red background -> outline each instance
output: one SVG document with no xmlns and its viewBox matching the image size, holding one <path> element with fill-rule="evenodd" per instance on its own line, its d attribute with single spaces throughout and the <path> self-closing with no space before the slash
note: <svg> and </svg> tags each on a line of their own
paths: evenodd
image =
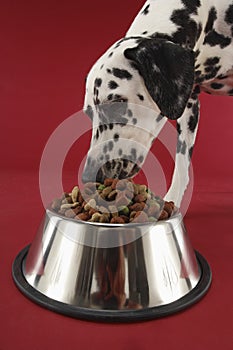
<svg viewBox="0 0 233 350">
<path fill-rule="evenodd" d="M 143 350 L 155 348 L 160 349 L 231 349 L 232 340 L 233 313 L 232 304 L 233 186 L 232 118 L 233 98 L 201 95 L 201 115 L 200 128 L 193 158 L 193 164 L 195 176 L 193 197 L 185 221 L 193 246 L 203 254 L 210 264 L 213 272 L 213 282 L 208 294 L 197 304 L 184 312 L 160 320 L 126 325 L 110 325 L 74 320 L 41 308 L 24 297 L 16 288 L 11 277 L 11 265 L 18 252 L 33 239 L 44 211 L 40 196 L 38 177 L 41 156 L 48 138 L 58 125 L 72 114 L 81 109 L 84 96 L 84 81 L 88 71 L 97 58 L 115 41 L 123 36 L 136 14 L 143 4 L 143 0 L 119 0 L 114 3 L 104 0 L 89 2 L 50 0 L 46 1 L 12 0 L 0 3 L 0 66 L 1 154 L 1 234 L 0 315 L 1 319 L 0 338 L 0 349 L 48 349 L 52 347 L 59 349 L 98 349 L 102 348 Z M 72 155 L 65 164 L 64 177 L 65 185 L 72 185 L 74 176 L 72 169 L 74 160 Z M 85 152 L 89 145 L 85 143 L 75 151 Z"/>
</svg>

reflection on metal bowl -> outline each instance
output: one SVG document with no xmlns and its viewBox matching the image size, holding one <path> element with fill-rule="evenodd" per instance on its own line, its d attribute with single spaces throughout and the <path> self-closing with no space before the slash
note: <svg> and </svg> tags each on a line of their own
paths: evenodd
<svg viewBox="0 0 233 350">
<path fill-rule="evenodd" d="M 13 277 L 20 290 L 32 300 L 49 309 L 74 317 L 94 320 L 115 321 L 125 321 L 144 320 L 164 316 L 179 311 L 196 302 L 205 294 L 211 284 L 211 270 L 205 259 L 193 249 L 183 223 L 182 215 L 178 212 L 168 220 L 155 223 L 131 224 L 103 224 L 78 221 L 65 218 L 47 209 L 43 220 L 32 245 L 22 250 L 16 258 L 13 265 Z"/>
</svg>

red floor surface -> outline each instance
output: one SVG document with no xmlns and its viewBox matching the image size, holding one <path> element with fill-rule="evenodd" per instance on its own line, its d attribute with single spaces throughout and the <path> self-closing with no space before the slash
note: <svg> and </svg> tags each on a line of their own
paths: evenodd
<svg viewBox="0 0 233 350">
<path fill-rule="evenodd" d="M 212 269 L 213 279 L 210 290 L 202 300 L 190 308 L 178 314 L 161 319 L 133 324 L 102 324 L 72 319 L 41 308 L 22 295 L 15 286 L 11 276 L 12 262 L 20 250 L 32 241 L 44 211 L 40 196 L 39 179 L 39 166 L 42 153 L 49 137 L 59 124 L 75 112 L 82 108 L 84 93 L 84 80 L 91 66 L 107 47 L 123 35 L 142 4 L 142 0 L 119 1 L 115 5 L 103 0 L 94 3 L 69 0 L 65 2 L 49 0 L 44 2 L 26 0 L 21 2 L 11 1 L 2 1 L 0 5 L 1 50 L 0 71 L 0 104 L 2 128 L 1 139 L 1 161 L 0 186 L 1 202 L 1 233 L 0 316 L 1 320 L 0 335 L 0 350 L 27 349 L 40 350 L 55 349 L 132 349 L 136 350 L 159 349 L 218 349 L 231 350 L 233 342 L 232 268 L 233 228 L 233 161 L 232 140 L 233 120 L 232 115 L 233 97 L 217 97 L 201 95 L 201 119 L 197 142 L 193 158 L 194 178 L 194 190 L 191 203 L 185 218 L 185 223 L 194 248 L 200 252 L 208 261 Z M 72 186 L 75 177 L 74 166 L 89 146 L 83 142 L 81 146 L 75 147 L 66 161 L 63 174 L 64 186 Z"/>
</svg>

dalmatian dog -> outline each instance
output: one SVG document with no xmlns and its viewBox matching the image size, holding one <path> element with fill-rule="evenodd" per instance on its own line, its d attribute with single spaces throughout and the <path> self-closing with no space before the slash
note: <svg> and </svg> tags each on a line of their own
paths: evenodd
<svg viewBox="0 0 233 350">
<path fill-rule="evenodd" d="M 189 182 L 189 166 L 197 132 L 199 117 L 199 104 L 198 95 L 203 91 L 210 94 L 225 95 L 233 96 L 233 1 L 227 0 L 151 0 L 146 2 L 134 20 L 124 38 L 117 41 L 98 59 L 87 76 L 84 106 L 84 111 L 92 120 L 93 126 L 91 143 L 83 173 L 83 181 L 102 181 L 106 177 L 126 178 L 133 177 L 140 170 L 153 142 L 168 119 L 176 120 L 178 137 L 174 171 L 171 185 L 165 196 L 165 200 L 173 200 L 179 208 L 185 191 Z"/>
</svg>

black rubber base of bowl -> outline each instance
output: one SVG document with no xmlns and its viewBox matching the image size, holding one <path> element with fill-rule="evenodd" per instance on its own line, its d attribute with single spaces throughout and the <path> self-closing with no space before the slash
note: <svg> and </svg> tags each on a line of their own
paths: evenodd
<svg viewBox="0 0 233 350">
<path fill-rule="evenodd" d="M 24 295 L 41 306 L 48 309 L 61 314 L 79 319 L 82 319 L 99 322 L 127 322 L 144 321 L 159 318 L 173 314 L 183 310 L 197 302 L 205 295 L 209 288 L 211 283 L 212 277 L 211 269 L 208 263 L 200 253 L 195 252 L 201 273 L 200 279 L 196 287 L 191 290 L 188 294 L 174 302 L 164 305 L 137 310 L 99 310 L 79 307 L 54 300 L 42 294 L 28 284 L 23 274 L 22 268 L 23 262 L 28 252 L 30 246 L 27 246 L 18 254 L 13 263 L 12 269 L 12 273 L 15 284 Z"/>
</svg>

